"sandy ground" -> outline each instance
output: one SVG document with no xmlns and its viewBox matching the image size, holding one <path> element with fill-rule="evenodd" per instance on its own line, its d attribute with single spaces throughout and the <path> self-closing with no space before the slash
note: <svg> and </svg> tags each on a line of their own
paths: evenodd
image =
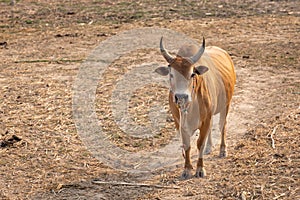
<svg viewBox="0 0 300 200">
<path fill-rule="evenodd" d="M 299 64 L 300 46 L 300 18 L 298 1 L 253 1 L 249 2 L 239 1 L 233 3 L 221 1 L 178 1 L 174 2 L 138 1 L 133 2 L 119 1 L 81 1 L 61 3 L 42 1 L 18 1 L 14 6 L 10 6 L 8 1 L 0 1 L 0 60 L 0 165 L 0 199 L 205 199 L 300 199 L 299 169 L 300 97 L 300 68 Z M 218 148 L 204 158 L 208 177 L 201 179 L 192 178 L 184 181 L 179 179 L 181 168 L 152 174 L 151 178 L 145 179 L 135 175 L 113 169 L 97 159 L 89 152 L 78 135 L 73 118 L 72 102 L 73 86 L 81 65 L 91 51 L 103 41 L 123 31 L 143 27 L 156 27 L 172 29 L 200 41 L 204 34 L 208 45 L 220 46 L 228 51 L 234 60 L 237 74 L 237 83 L 229 118 L 228 137 L 228 158 L 218 159 Z M 105 82 L 99 82 L 96 99 L 97 117 L 105 124 L 111 124 L 104 129 L 112 134 L 111 140 L 118 146 L 132 152 L 147 151 L 168 143 L 174 132 L 170 117 L 164 131 L 156 137 L 145 140 L 128 137 L 112 124 L 110 105 L 102 99 L 111 95 L 114 72 L 124 73 L 124 66 L 130 62 L 137 62 L 130 55 L 126 55 L 109 67 L 114 70 L 105 74 L 106 87 L 99 87 Z M 138 107 L 129 111 L 141 123 L 146 123 L 147 107 L 141 106 L 141 102 L 149 100 L 166 105 L 166 89 L 154 84 L 144 95 L 143 90 L 138 90 L 136 94 L 142 94 L 140 99 L 133 97 L 131 103 Z M 132 52 L 141 58 L 137 63 L 152 62 L 154 57 L 159 55 L 158 49 L 149 55 L 147 51 Z M 99 185 L 94 180 L 107 182 Z M 120 185 L 123 181 L 132 185 Z"/>
</svg>

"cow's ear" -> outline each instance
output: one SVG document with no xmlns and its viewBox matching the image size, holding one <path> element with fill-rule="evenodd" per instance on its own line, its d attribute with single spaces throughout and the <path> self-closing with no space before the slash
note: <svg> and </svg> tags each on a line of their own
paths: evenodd
<svg viewBox="0 0 300 200">
<path fill-rule="evenodd" d="M 194 68 L 194 73 L 199 74 L 197 75 L 202 75 L 203 74 L 209 70 L 208 67 L 204 66 L 198 66 Z"/>
<path fill-rule="evenodd" d="M 156 69 L 155 68 L 155 72 L 163 76 L 165 76 L 169 74 L 169 70 L 168 67 L 160 67 Z"/>
</svg>

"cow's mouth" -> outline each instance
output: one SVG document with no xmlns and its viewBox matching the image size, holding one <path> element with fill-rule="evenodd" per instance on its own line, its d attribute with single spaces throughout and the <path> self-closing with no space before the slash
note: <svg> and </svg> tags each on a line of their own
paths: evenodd
<svg viewBox="0 0 300 200">
<path fill-rule="evenodd" d="M 177 106 L 181 112 L 187 113 L 189 106 L 190 105 L 189 102 L 179 102 L 181 101 L 177 102 Z"/>
</svg>

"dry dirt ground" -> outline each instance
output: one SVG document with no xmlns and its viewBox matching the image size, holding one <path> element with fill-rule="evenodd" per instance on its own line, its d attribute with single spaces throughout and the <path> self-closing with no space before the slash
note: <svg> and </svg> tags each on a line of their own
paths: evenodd
<svg viewBox="0 0 300 200">
<path fill-rule="evenodd" d="M 7 0 L 0 0 L 0 7 L 0 182 L 0 199 L 300 199 L 300 107 L 300 34 L 300 4 L 298 0 L 255 1 L 223 1 L 219 0 L 207 1 L 156 1 L 152 0 L 124 1 L 93 1 L 83 0 L 62 2 L 41 0 L 37 1 L 19 0 L 12 7 Z M 112 169 L 94 158 L 80 140 L 73 120 L 72 105 L 72 88 L 80 65 L 92 50 L 102 41 L 120 32 L 140 27 L 163 27 L 181 32 L 199 41 L 204 34 L 209 45 L 215 45 L 227 50 L 232 57 L 236 66 L 237 78 L 236 90 L 230 115 L 231 132 L 241 126 L 246 127 L 242 134 L 238 136 L 233 133 L 228 133 L 228 157 L 219 160 L 217 149 L 205 157 L 207 177 L 200 179 L 193 178 L 185 181 L 179 179 L 180 169 L 165 173 L 155 174 L 148 179 L 142 180 L 134 175 Z M 148 150 L 153 143 L 150 138 L 146 142 L 138 140 L 133 141 L 122 134 L 112 138 L 117 145 L 133 151 Z M 139 109 L 129 111 L 137 117 L 146 114 L 139 102 L 154 97 L 139 91 L 143 99 L 136 99 Z M 104 109 L 98 102 L 97 109 L 100 120 L 109 120 L 110 112 L 108 103 Z M 166 144 L 172 133 L 167 131 L 153 139 L 157 145 Z M 115 182 L 143 183 L 148 185 L 116 185 Z M 168 90 L 161 90 L 160 97 L 152 101 L 166 101 L 163 92 Z M 109 182 L 106 184 L 95 184 L 94 179 Z M 141 56 L 147 60 L 144 52 L 138 52 Z M 235 119 L 235 113 L 243 117 Z M 134 58 L 131 60 L 118 62 L 134 62 Z M 102 118 L 105 113 L 108 118 Z"/>
</svg>

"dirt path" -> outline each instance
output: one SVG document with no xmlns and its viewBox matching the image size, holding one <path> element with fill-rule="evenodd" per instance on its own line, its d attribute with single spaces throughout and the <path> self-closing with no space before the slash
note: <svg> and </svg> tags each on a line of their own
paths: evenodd
<svg viewBox="0 0 300 200">
<path fill-rule="evenodd" d="M 297 68 L 290 68 L 284 67 L 284 75 L 281 69 L 271 67 L 259 60 L 253 59 L 254 55 L 232 55 L 236 65 L 236 70 L 238 79 L 235 93 L 229 117 L 228 136 L 228 141 L 230 141 L 230 150 L 232 155 L 239 148 L 241 141 L 244 141 L 244 135 L 251 131 L 252 127 L 263 126 L 267 126 L 268 119 L 273 119 L 281 117 L 282 107 L 286 107 L 286 110 L 292 110 L 297 108 L 299 101 L 299 96 L 296 95 L 299 82 L 298 78 L 300 74 Z M 221 159 L 217 158 L 218 149 L 215 149 L 212 155 L 206 156 L 207 170 L 210 174 L 207 179 L 199 180 L 180 181 L 178 177 L 181 169 L 179 164 L 178 169 L 170 172 L 169 170 L 161 171 L 160 174 L 153 174 L 151 178 L 147 178 L 146 182 L 151 186 L 147 187 L 119 186 L 98 185 L 87 182 L 80 183 L 64 187 L 57 196 L 63 198 L 71 198 L 75 194 L 81 195 L 86 198 L 86 193 L 90 194 L 89 199 L 98 198 L 97 194 L 104 198 L 108 198 L 121 199 L 125 197 L 134 198 L 153 198 L 172 199 L 176 198 L 185 199 L 196 199 L 201 197 L 210 198 L 218 198 L 213 195 L 203 195 L 206 193 L 204 189 L 196 189 L 198 184 L 209 184 L 215 174 L 215 165 L 225 165 L 232 159 L 236 159 L 234 154 L 227 159 Z M 112 183 L 124 180 L 130 183 L 140 182 L 141 178 L 138 174 L 134 175 L 125 173 L 121 175 L 116 175 L 123 178 L 117 178 L 113 175 L 108 175 L 108 177 L 100 177 L 99 180 L 105 180 Z M 162 185 L 179 186 L 181 189 L 165 189 L 161 190 L 154 187 L 155 184 Z M 244 191 L 240 191 L 234 195 L 242 195 Z M 244 196 L 249 196 L 249 192 L 245 192 Z M 116 192 L 118 189 L 127 192 Z M 145 182 L 145 177 L 143 177 L 141 182 Z M 208 188 L 210 192 L 214 188 Z M 280 45 L 280 38 L 277 45 Z"/>
</svg>

